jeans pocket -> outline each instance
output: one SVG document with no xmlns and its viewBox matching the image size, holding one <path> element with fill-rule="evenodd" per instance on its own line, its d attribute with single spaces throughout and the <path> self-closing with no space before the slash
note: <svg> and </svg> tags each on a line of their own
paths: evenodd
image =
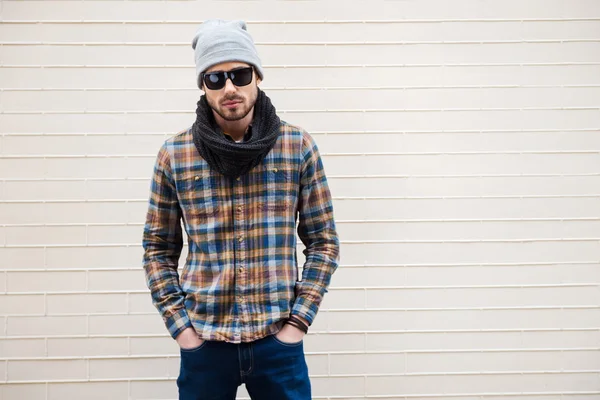
<svg viewBox="0 0 600 400">
<path fill-rule="evenodd" d="M 206 340 L 204 340 L 200 345 L 193 348 L 185 349 L 180 347 L 180 352 L 183 353 L 191 353 L 196 352 L 200 350 L 205 347 L 205 345 L 209 342 Z"/>
<path fill-rule="evenodd" d="M 288 347 L 298 347 L 302 345 L 303 343 L 303 339 L 298 342 L 290 343 L 281 341 L 281 340 L 276 337 L 276 334 L 272 334 L 271 337 L 273 341 L 280 345 Z"/>
</svg>

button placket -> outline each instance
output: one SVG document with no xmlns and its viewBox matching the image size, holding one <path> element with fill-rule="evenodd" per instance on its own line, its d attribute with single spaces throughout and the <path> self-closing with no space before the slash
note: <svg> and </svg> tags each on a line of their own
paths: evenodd
<svg viewBox="0 0 600 400">
<path fill-rule="evenodd" d="M 245 325 L 248 320 L 248 310 L 245 296 L 246 286 L 244 264 L 246 247 L 245 223 L 244 188 L 242 184 L 242 177 L 237 177 L 233 184 L 233 219 L 234 233 L 233 233 L 235 257 L 235 263 L 234 270 L 236 275 L 235 292 L 235 298 L 238 305 L 239 314 L 238 327 L 239 331 L 235 332 L 235 339 L 243 338 L 245 335 Z"/>
</svg>

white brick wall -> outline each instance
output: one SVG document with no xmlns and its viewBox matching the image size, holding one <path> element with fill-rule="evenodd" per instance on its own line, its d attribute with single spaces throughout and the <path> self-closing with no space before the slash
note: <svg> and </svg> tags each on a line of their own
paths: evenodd
<svg viewBox="0 0 600 400">
<path fill-rule="evenodd" d="M 179 354 L 151 303 L 141 268 L 141 237 L 153 160 L 162 141 L 191 124 L 199 91 L 195 88 L 191 38 L 200 21 L 213 17 L 245 19 L 256 41 L 266 69 L 263 85 L 284 119 L 310 130 L 320 146 L 332 190 L 342 247 L 342 262 L 305 344 L 315 399 L 478 398 L 600 400 L 600 3 L 596 0 L 430 0 L 366 1 L 2 1 L 0 5 L 0 399 L 175 399 Z M 238 397 L 249 398 L 242 386 Z"/>
</svg>

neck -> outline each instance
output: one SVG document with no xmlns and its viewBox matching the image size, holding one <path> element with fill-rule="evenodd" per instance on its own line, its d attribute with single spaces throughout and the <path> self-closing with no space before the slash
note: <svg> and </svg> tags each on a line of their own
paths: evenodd
<svg viewBox="0 0 600 400">
<path fill-rule="evenodd" d="M 233 121 L 229 121 L 224 119 L 213 110 L 213 114 L 217 123 L 222 130 L 230 136 L 236 141 L 241 140 L 244 136 L 247 130 L 249 125 L 252 121 L 254 108 L 252 108 L 248 114 L 242 119 Z"/>
</svg>

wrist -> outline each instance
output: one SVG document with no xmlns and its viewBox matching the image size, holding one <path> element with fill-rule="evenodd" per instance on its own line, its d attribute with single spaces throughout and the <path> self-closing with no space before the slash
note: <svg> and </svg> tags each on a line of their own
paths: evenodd
<svg viewBox="0 0 600 400">
<path fill-rule="evenodd" d="M 300 316 L 295 314 L 291 314 L 290 317 L 291 318 L 298 320 L 304 324 L 307 328 L 311 326 L 310 325 L 308 321 L 304 318 Z"/>
<path fill-rule="evenodd" d="M 302 318 L 295 315 L 291 315 L 285 322 L 285 325 L 291 325 L 306 334 L 308 331 L 308 324 L 301 319 Z"/>
</svg>

